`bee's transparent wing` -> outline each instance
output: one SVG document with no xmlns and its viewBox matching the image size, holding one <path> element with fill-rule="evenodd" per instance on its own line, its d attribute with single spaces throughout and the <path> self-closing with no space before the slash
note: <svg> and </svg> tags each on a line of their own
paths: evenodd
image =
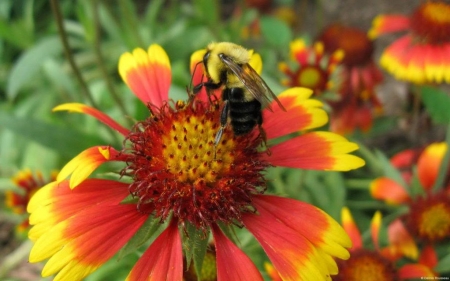
<svg viewBox="0 0 450 281">
<path fill-rule="evenodd" d="M 274 100 L 278 103 L 279 107 L 285 111 L 285 109 L 277 97 L 271 90 L 265 82 L 253 68 L 248 64 L 243 65 L 242 67 L 232 61 L 229 57 L 222 55 L 220 58 L 227 66 L 239 79 L 243 83 L 246 88 L 253 96 L 257 100 L 261 103 L 262 107 L 271 110 L 270 103 Z"/>
</svg>

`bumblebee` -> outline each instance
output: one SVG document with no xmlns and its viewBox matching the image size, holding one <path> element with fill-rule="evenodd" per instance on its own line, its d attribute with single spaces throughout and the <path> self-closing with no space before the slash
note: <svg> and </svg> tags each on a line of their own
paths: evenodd
<svg viewBox="0 0 450 281">
<path fill-rule="evenodd" d="M 225 42 L 218 43 L 211 43 L 207 46 L 205 54 L 203 58 L 203 64 L 207 79 L 206 81 L 194 86 L 193 90 L 194 94 L 199 92 L 205 86 L 209 96 L 212 90 L 223 88 L 222 93 L 222 98 L 224 105 L 220 115 L 220 128 L 215 138 L 215 147 L 220 142 L 223 132 L 226 127 L 229 118 L 235 136 L 248 134 L 257 125 L 265 142 L 265 133 L 261 126 L 263 122 L 261 109 L 267 108 L 272 111 L 269 105 L 273 99 L 277 102 L 281 109 L 285 110 L 280 102 L 268 86 L 255 70 L 251 67 L 249 63 L 251 55 L 247 49 L 233 43 Z"/>
</svg>

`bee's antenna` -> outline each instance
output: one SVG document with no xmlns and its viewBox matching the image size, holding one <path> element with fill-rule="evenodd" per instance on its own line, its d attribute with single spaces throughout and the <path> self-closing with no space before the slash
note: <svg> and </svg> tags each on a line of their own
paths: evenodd
<svg viewBox="0 0 450 281">
<path fill-rule="evenodd" d="M 197 67 L 198 65 L 203 63 L 204 62 L 200 61 L 196 63 L 192 74 L 190 82 L 189 89 L 193 89 L 193 79 L 196 72 Z M 203 76 L 205 75 L 202 75 L 201 81 L 203 81 Z M 193 92 L 196 90 L 192 90 Z"/>
</svg>

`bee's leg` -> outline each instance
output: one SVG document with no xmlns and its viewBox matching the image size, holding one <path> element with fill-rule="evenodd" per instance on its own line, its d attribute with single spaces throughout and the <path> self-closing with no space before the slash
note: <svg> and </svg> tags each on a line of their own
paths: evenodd
<svg viewBox="0 0 450 281">
<path fill-rule="evenodd" d="M 208 89 L 206 90 L 214 90 L 219 89 L 222 85 L 222 83 L 214 83 L 210 81 L 205 81 L 194 86 L 193 89 L 193 94 L 195 95 L 204 87 Z M 210 96 L 210 91 L 207 91 L 210 104 L 212 104 L 212 102 Z M 203 81 L 203 76 L 202 79 Z"/>
<path fill-rule="evenodd" d="M 220 127 L 215 137 L 214 146 L 214 159 L 216 159 L 216 150 L 217 146 L 220 142 L 223 134 L 224 129 L 226 128 L 229 111 L 229 105 L 228 100 L 224 100 L 224 105 L 220 115 Z"/>
<path fill-rule="evenodd" d="M 267 136 L 265 131 L 262 127 L 263 120 L 262 119 L 262 114 L 260 113 L 257 117 L 256 121 L 258 126 L 260 137 L 261 135 L 265 148 L 266 146 L 266 153 L 269 155 L 271 155 L 271 152 L 267 145 Z"/>
</svg>

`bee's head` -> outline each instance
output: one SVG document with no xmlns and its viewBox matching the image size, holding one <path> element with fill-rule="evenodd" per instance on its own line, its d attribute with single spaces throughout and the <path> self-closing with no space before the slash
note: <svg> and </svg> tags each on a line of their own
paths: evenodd
<svg viewBox="0 0 450 281">
<path fill-rule="evenodd" d="M 206 72 L 211 80 L 216 83 L 221 82 L 221 77 L 223 77 L 223 72 L 227 72 L 229 70 L 225 63 L 223 62 L 221 58 L 226 57 L 232 60 L 235 64 L 240 65 L 247 64 L 250 60 L 250 55 L 248 50 L 240 46 L 233 43 L 225 42 L 220 42 L 218 43 L 210 43 L 207 48 L 205 54 L 203 58 L 203 62 Z"/>
</svg>

